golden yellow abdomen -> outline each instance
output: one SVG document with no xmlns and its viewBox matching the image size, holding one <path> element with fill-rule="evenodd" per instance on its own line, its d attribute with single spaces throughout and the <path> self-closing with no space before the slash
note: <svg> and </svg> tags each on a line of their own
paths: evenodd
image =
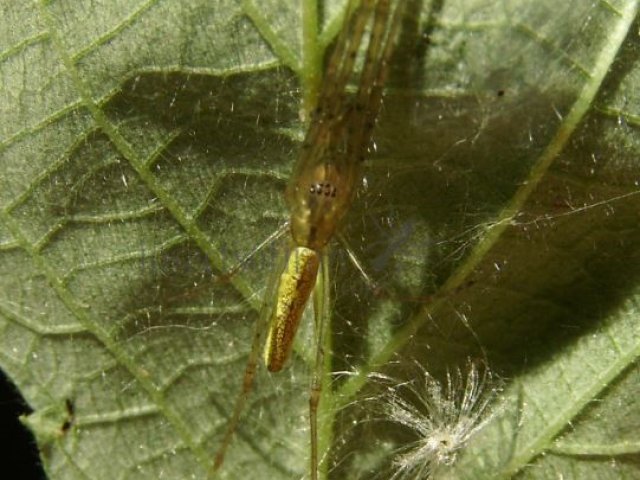
<svg viewBox="0 0 640 480">
<path fill-rule="evenodd" d="M 265 363 L 269 371 L 274 372 L 281 370 L 290 354 L 297 329 L 309 297 L 314 287 L 319 266 L 319 256 L 315 251 L 305 247 L 296 247 L 291 252 L 278 282 L 276 301 L 271 314 L 270 323 L 264 354 Z"/>
</svg>

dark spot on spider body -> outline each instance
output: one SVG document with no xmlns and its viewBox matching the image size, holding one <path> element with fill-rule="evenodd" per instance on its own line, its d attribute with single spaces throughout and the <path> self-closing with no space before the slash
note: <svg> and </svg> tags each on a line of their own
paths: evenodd
<svg viewBox="0 0 640 480">
<path fill-rule="evenodd" d="M 337 188 L 330 183 L 317 183 L 310 186 L 309 192 L 319 196 L 323 195 L 327 197 L 335 198 L 337 193 Z"/>
</svg>

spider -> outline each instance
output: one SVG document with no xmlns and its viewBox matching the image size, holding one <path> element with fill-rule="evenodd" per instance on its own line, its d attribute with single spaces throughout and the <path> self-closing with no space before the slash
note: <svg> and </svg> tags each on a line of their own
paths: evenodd
<svg viewBox="0 0 640 480">
<path fill-rule="evenodd" d="M 267 316 L 259 320 L 244 374 L 242 385 L 212 468 L 212 475 L 220 468 L 252 387 L 265 328 L 268 324 L 263 360 L 270 372 L 278 372 L 283 368 L 291 352 L 294 338 L 317 278 L 322 277 L 326 263 L 322 261 L 326 246 L 339 228 L 354 199 L 355 192 L 362 178 L 362 166 L 381 103 L 388 62 L 394 48 L 401 23 L 404 0 L 392 4 L 391 0 L 364 0 L 359 3 L 351 0 L 347 8 L 347 18 L 329 58 L 316 105 L 311 114 L 310 123 L 295 166 L 284 195 L 290 214 L 289 222 L 272 237 L 289 234 L 289 247 L 284 267 L 276 277 L 277 285 L 267 289 L 268 295 L 274 295 Z M 311 447 L 310 463 L 311 479 L 317 479 L 318 463 L 317 425 L 321 386 L 319 370 L 323 360 L 321 340 L 323 333 L 323 310 L 326 306 L 316 308 L 315 332 L 317 345 L 309 402 L 310 439 Z M 355 79 L 357 88 L 353 95 L 347 93 L 347 85 Z M 361 48 L 366 49 L 361 66 L 357 56 Z"/>
</svg>

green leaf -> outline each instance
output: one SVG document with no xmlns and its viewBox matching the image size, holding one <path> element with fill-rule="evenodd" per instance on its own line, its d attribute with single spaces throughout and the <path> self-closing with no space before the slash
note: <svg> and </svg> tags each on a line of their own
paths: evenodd
<svg viewBox="0 0 640 480">
<path fill-rule="evenodd" d="M 491 403 L 485 425 L 459 448 L 450 465 L 432 465 L 434 476 L 446 478 L 636 478 L 640 473 L 640 355 L 639 298 L 640 116 L 638 2 L 630 0 L 592 2 L 411 0 L 394 61 L 362 188 L 342 230 L 343 241 L 331 245 L 325 293 L 331 300 L 321 413 L 322 478 L 391 478 L 395 451 L 420 435 L 383 417 L 388 391 L 401 392 L 392 382 L 414 381 L 416 362 L 437 379 L 479 357 L 506 387 Z M 270 243 L 225 282 L 220 277 L 276 230 L 287 217 L 282 194 L 304 130 L 299 111 L 312 95 L 316 69 L 342 22 L 343 2 L 321 4 L 319 31 L 301 20 L 311 3 L 233 1 L 139 2 L 4 2 L 0 33 L 0 364 L 35 412 L 23 421 L 34 431 L 49 478 L 204 478 L 221 440 L 242 381 L 253 332 L 282 244 Z M 314 365 L 313 312 L 309 309 L 290 367 L 272 376 L 261 368 L 219 478 L 300 478 L 309 474 L 308 395 Z M 346 255 L 345 243 L 379 288 L 372 290 Z"/>
</svg>

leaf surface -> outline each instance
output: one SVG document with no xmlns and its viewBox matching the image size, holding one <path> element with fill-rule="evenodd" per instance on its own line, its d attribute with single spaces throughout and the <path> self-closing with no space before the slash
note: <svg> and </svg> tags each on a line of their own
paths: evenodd
<svg viewBox="0 0 640 480">
<path fill-rule="evenodd" d="M 386 387 L 378 378 L 411 381 L 415 362 L 439 379 L 471 358 L 484 360 L 506 386 L 492 404 L 490 421 L 459 450 L 452 465 L 436 466 L 433 476 L 445 478 L 636 478 L 640 473 L 639 317 L 638 312 L 640 179 L 637 2 L 630 0 L 591 2 L 444 0 L 431 2 L 412 1 L 392 66 L 384 105 L 366 167 L 365 183 L 342 230 L 345 241 L 331 245 L 327 290 L 332 303 L 321 417 L 322 476 L 330 478 L 390 478 L 394 449 L 417 439 L 417 434 L 387 421 L 380 413 Z M 35 412 L 23 421 L 34 431 L 49 478 L 205 478 L 242 380 L 253 331 L 283 246 L 274 241 L 227 281 L 219 278 L 287 219 L 282 194 L 305 128 L 298 115 L 313 64 L 305 60 L 302 6 L 287 7 L 284 2 L 8 2 L 3 8 L 0 32 L 0 363 Z M 308 474 L 308 395 L 314 355 L 312 312 L 309 308 L 291 366 L 275 376 L 261 370 L 220 478 L 300 478 Z M 340 27 L 342 3 L 328 2 L 322 9 L 315 54 L 319 59 Z M 345 243 L 379 288 L 373 291 L 347 257 Z"/>
</svg>

